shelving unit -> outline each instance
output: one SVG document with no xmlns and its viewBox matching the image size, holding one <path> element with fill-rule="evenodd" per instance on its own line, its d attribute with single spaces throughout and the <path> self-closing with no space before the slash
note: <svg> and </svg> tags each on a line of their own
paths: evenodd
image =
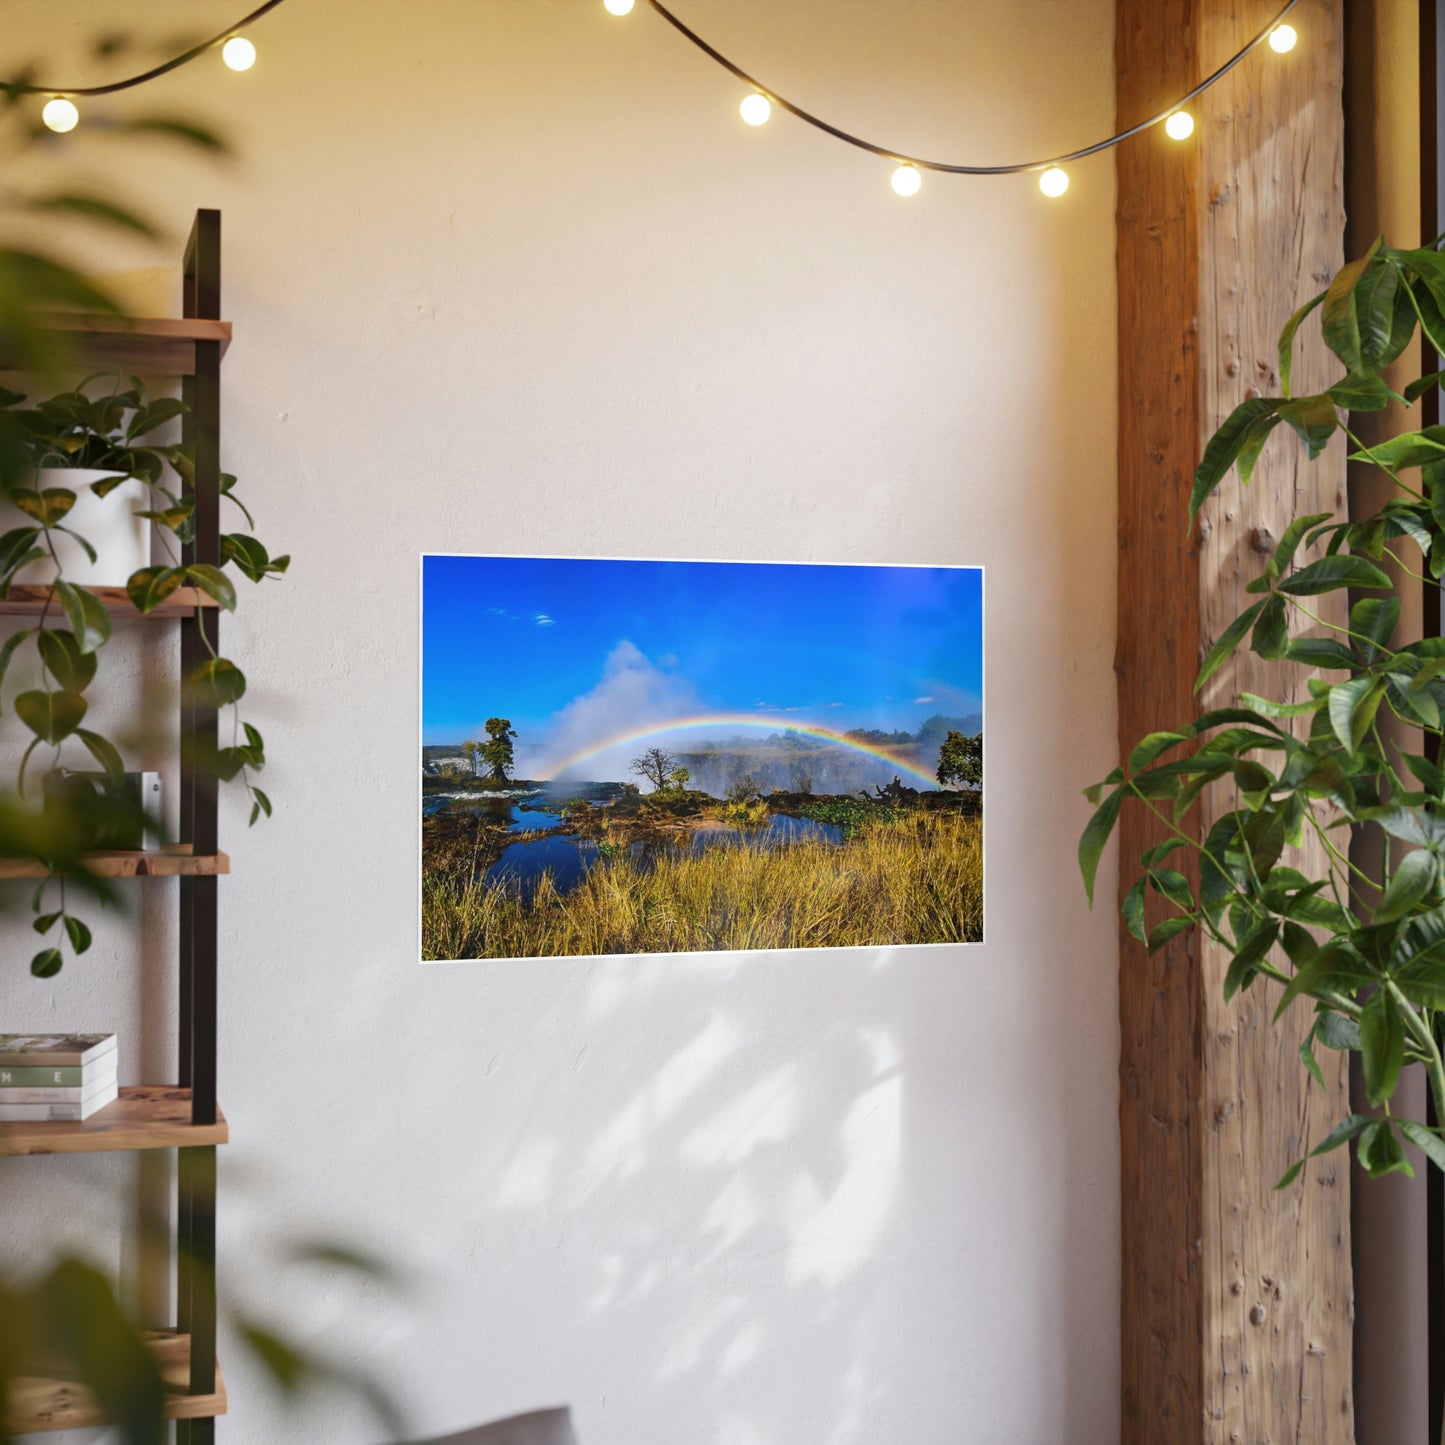
<svg viewBox="0 0 1445 1445">
<path fill-rule="evenodd" d="M 157 852 L 111 852 L 92 855 L 88 866 L 108 879 L 177 878 L 179 896 L 179 1042 L 177 1083 L 124 1088 L 117 1101 L 82 1123 L 32 1123 L 0 1127 L 0 1157 L 176 1148 L 177 1152 L 177 1291 L 175 1328 L 148 1336 L 167 1387 L 167 1417 L 176 1420 L 176 1445 L 210 1445 L 227 1401 L 216 1358 L 215 1234 L 216 1148 L 230 1137 L 216 1098 L 218 876 L 229 872 L 229 858 L 219 850 L 216 779 L 192 768 L 190 759 L 211 754 L 217 743 L 217 710 L 186 699 L 180 707 L 179 844 Z M 51 318 L 80 364 L 90 371 L 112 369 L 149 377 L 179 377 L 190 412 L 182 419 L 183 439 L 195 452 L 194 541 L 183 549 L 182 562 L 220 565 L 220 361 L 231 340 L 231 325 L 221 320 L 221 218 L 218 210 L 198 210 L 185 252 L 182 318 L 129 319 L 65 314 Z M 180 673 L 187 675 L 218 645 L 219 608 L 193 589 L 181 589 L 150 614 L 140 614 L 119 587 L 94 590 L 117 621 L 173 622 L 178 631 Z M 5 1424 L 14 1433 L 53 1431 L 105 1424 L 93 1400 L 74 1380 L 36 1376 L 11 1394 Z M 36 616 L 44 606 L 47 588 L 16 586 L 0 605 L 0 616 Z M 46 876 L 44 868 L 30 859 L 0 859 L 0 881 Z"/>
</svg>

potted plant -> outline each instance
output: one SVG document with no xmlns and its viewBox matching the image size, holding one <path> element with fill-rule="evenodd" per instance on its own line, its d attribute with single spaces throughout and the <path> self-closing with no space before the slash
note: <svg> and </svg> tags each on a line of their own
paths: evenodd
<svg viewBox="0 0 1445 1445">
<path fill-rule="evenodd" d="M 29 820 L 16 808 L 9 837 L 52 868 L 52 876 L 33 895 L 36 931 L 56 938 L 32 959 L 31 971 L 45 978 L 61 969 L 66 946 L 78 954 L 90 947 L 90 930 L 73 910 L 64 883 L 71 877 L 96 890 L 84 867 L 83 853 L 93 840 L 127 821 L 138 805 L 123 794 L 124 762 L 112 741 L 85 725 L 87 696 L 112 632 L 111 614 L 93 586 L 120 585 L 141 614 L 150 612 L 187 585 L 229 611 L 238 605 L 233 571 L 256 583 L 284 575 L 290 557 L 273 557 L 251 531 L 239 529 L 221 535 L 221 566 L 184 561 L 183 547 L 192 537 L 194 502 L 181 484 L 194 481 L 194 452 L 185 445 L 163 445 L 147 440 L 159 427 L 188 410 L 181 400 L 148 397 L 140 381 L 111 378 L 92 395 L 93 379 L 26 409 L 22 393 L 0 389 L 0 411 L 20 457 L 0 480 L 0 493 L 17 523 L 0 535 L 0 598 L 19 583 L 34 582 L 46 588 L 44 609 L 34 625 L 20 627 L 0 645 L 0 682 L 10 668 L 28 662 L 32 684 L 14 697 L 13 710 L 32 737 L 16 768 L 16 795 L 23 801 L 37 750 L 45 747 L 51 776 L 82 749 L 103 777 L 100 788 L 50 790 L 58 805 Z M 272 811 L 269 798 L 253 781 L 266 762 L 259 730 L 238 716 L 247 681 L 233 661 L 214 653 L 182 681 L 193 697 L 233 712 L 233 743 L 193 762 L 247 788 L 252 801 L 251 822 Z M 236 477 L 223 474 L 220 490 L 250 528 L 253 519 L 234 493 Z M 104 555 L 96 545 L 97 534 L 114 544 Z"/>
<path fill-rule="evenodd" d="M 1124 764 L 1085 792 L 1096 808 L 1080 840 L 1079 859 L 1091 903 L 1098 860 L 1124 805 L 1149 809 L 1169 831 L 1167 840 L 1145 851 L 1122 906 L 1127 928 L 1152 951 L 1183 930 L 1201 928 L 1227 955 L 1226 999 L 1267 979 L 1281 987 L 1275 1019 L 1292 1007 L 1312 1007 L 1314 1019 L 1300 1052 L 1303 1065 L 1323 1085 L 1316 1049 L 1357 1051 L 1372 1112 L 1348 1115 L 1310 1151 L 1309 1158 L 1352 1143 L 1367 1174 L 1412 1173 L 1405 1142 L 1445 1169 L 1445 1139 L 1439 1129 L 1391 1111 L 1403 1065 L 1425 1066 L 1436 1118 L 1445 1121 L 1445 1076 L 1436 1017 L 1445 1007 L 1445 777 L 1437 742 L 1445 733 L 1445 638 L 1394 639 L 1402 603 L 1385 561 L 1416 586 L 1426 580 L 1399 551 L 1405 538 L 1417 545 L 1431 580 L 1445 574 L 1445 427 L 1425 426 L 1369 448 L 1351 433 L 1348 414 L 1413 403 L 1445 379 L 1445 372 L 1422 376 L 1398 396 L 1382 375 L 1420 329 L 1437 355 L 1445 355 L 1445 258 L 1434 246 L 1402 251 L 1379 241 L 1290 319 L 1279 340 L 1283 396 L 1243 401 L 1212 437 L 1193 481 L 1191 520 L 1233 467 L 1246 484 L 1266 439 L 1281 424 L 1294 431 L 1312 460 L 1340 430 L 1352 445 L 1351 458 L 1387 472 L 1398 491 L 1375 515 L 1355 522 L 1320 514 L 1294 518 L 1248 591 L 1254 597 L 1202 659 L 1197 690 L 1245 643 L 1262 658 L 1315 668 L 1305 701 L 1250 695 L 1139 741 Z M 1291 396 L 1291 360 L 1297 331 L 1317 308 L 1324 342 L 1345 371 L 1339 382 L 1315 396 Z M 1349 862 L 1345 826 L 1379 835 L 1384 861 L 1382 877 L 1366 878 Z M 1327 865 L 1309 875 L 1292 866 L 1291 848 L 1309 831 L 1323 841 Z M 1201 796 L 1207 788 L 1232 788 L 1234 804 L 1205 831 L 1197 822 Z M 1394 745 L 1379 724 L 1387 714 L 1426 736 L 1418 753 Z M 1356 596 L 1345 624 L 1320 617 L 1315 599 L 1347 589 Z M 1196 855 L 1195 882 L 1173 864 L 1186 851 Z M 1360 903 L 1358 883 L 1381 890 L 1371 906 Z M 1301 1159 L 1275 1187 L 1292 1184 L 1308 1161 Z"/>
</svg>

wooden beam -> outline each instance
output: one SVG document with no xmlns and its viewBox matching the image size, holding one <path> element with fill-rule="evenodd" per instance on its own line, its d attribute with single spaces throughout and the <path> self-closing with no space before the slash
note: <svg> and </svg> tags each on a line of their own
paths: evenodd
<svg viewBox="0 0 1445 1445">
<path fill-rule="evenodd" d="M 1186 514 L 1190 481 L 1206 439 L 1234 406 L 1250 394 L 1278 394 L 1275 339 L 1284 321 L 1343 261 L 1342 0 L 1303 0 L 1290 17 L 1302 40 L 1287 58 L 1261 49 L 1196 103 L 1196 137 L 1180 146 L 1154 131 L 1118 151 L 1120 421 L 1118 682 L 1121 745 L 1126 749 L 1148 731 L 1175 725 L 1243 690 L 1279 690 L 1282 670 L 1245 653 L 1196 699 L 1192 681 L 1201 655 L 1248 600 L 1243 594 L 1290 517 L 1306 512 L 1345 512 L 1343 452 L 1309 465 L 1281 436 L 1271 442 L 1247 492 L 1231 477 L 1191 532 Z M 1150 957 L 1121 929 L 1122 1348 L 1124 1445 L 1293 1441 L 1338 1445 L 1353 1441 L 1347 1167 L 1337 1155 L 1312 1165 L 1302 1185 L 1277 1195 L 1270 1186 L 1349 1106 L 1341 1055 L 1326 1058 L 1328 1089 L 1310 1089 L 1297 1057 L 1300 1019 L 1271 1026 L 1272 996 L 1259 987 L 1227 1007 L 1220 992 L 1226 958 L 1192 932 Z M 1118 0 L 1116 26 L 1118 122 L 1130 125 L 1186 91 L 1253 36 L 1279 8 L 1274 0 Z M 1162 835 L 1144 813 L 1127 811 L 1121 834 L 1122 888 L 1139 853 Z M 1324 358 L 1306 345 L 1296 371 L 1301 390 L 1329 374 Z M 1200 832 L 1235 800 L 1223 789 L 1208 797 Z"/>
</svg>

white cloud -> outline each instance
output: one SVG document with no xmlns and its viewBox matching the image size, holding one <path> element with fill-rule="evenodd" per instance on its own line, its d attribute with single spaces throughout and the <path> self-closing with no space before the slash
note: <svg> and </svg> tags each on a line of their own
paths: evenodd
<svg viewBox="0 0 1445 1445">
<path fill-rule="evenodd" d="M 554 619 L 549 615 L 545 613 L 536 613 L 533 618 L 534 625 L 541 627 L 547 627 L 556 625 Z"/>
<path fill-rule="evenodd" d="M 546 729 L 548 741 L 541 759 L 527 767 L 532 776 L 548 776 L 568 757 L 623 733 L 635 733 L 650 726 L 660 726 L 703 711 L 695 686 L 685 678 L 658 668 L 633 642 L 623 639 L 607 655 L 600 682 L 557 712 Z M 585 775 L 594 780 L 627 780 L 627 764 L 638 749 L 630 743 L 586 763 Z"/>
<path fill-rule="evenodd" d="M 914 704 L 930 704 L 936 701 L 934 695 L 924 695 L 914 698 Z"/>
</svg>

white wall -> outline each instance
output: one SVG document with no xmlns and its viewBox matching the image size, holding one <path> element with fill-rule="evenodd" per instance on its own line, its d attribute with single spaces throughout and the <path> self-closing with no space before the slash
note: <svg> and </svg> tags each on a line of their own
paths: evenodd
<svg viewBox="0 0 1445 1445">
<path fill-rule="evenodd" d="M 271 747 L 276 820 L 248 834 L 238 799 L 223 817 L 236 872 L 223 885 L 222 1081 L 234 1141 L 223 1156 L 222 1285 L 399 1388 L 421 1429 L 441 1431 L 540 1403 L 571 1401 L 584 1445 L 1107 1445 L 1118 1432 L 1115 923 L 1110 906 L 1087 913 L 1072 860 L 1085 784 L 1113 762 L 1114 414 L 1113 176 L 1107 159 L 1078 166 L 1066 201 L 1044 203 L 1031 181 L 930 178 L 912 203 L 890 194 L 886 166 L 782 118 L 754 133 L 735 118 L 740 90 L 643 9 L 616 22 L 593 0 L 305 0 L 255 27 L 261 62 L 241 78 L 208 61 L 115 108 L 203 108 L 231 130 L 244 159 L 224 174 L 152 154 L 124 181 L 182 231 L 197 203 L 225 209 L 225 312 L 237 329 L 225 370 L 225 449 L 269 541 L 296 554 L 292 578 L 251 598 L 230 633 Z M 417 554 L 432 549 L 984 564 L 988 570 L 988 945 L 976 949 L 417 966 Z M 1015 158 L 1096 139 L 1112 122 L 1112 7 L 1104 0 L 677 1 L 681 12 L 788 95 L 885 142 L 947 157 Z M 133 1078 L 169 1068 L 169 885 L 154 886 L 145 987 L 129 936 L 117 930 L 52 984 L 26 979 L 18 924 L 0 1026 L 118 1026 Z M 26 1259 L 63 1227 L 135 1272 L 130 1249 L 101 1223 L 136 1176 L 130 1159 L 20 1161 L 2 1173 L 4 1257 Z M 291 1421 L 231 1347 L 226 1442 L 368 1442 L 376 1431 L 353 1401 Z M 401 1260 L 412 1284 L 402 1303 L 276 1262 L 275 1241 L 308 1229 L 356 1236 Z M 57 55 L 89 26 L 136 7 L 10 0 L 3 49 Z M 138 271 L 127 283 L 158 306 L 173 278 Z M 154 265 L 144 252 L 94 251 L 112 271 Z M 231 18 L 220 1 L 185 6 L 199 27 Z"/>
</svg>

